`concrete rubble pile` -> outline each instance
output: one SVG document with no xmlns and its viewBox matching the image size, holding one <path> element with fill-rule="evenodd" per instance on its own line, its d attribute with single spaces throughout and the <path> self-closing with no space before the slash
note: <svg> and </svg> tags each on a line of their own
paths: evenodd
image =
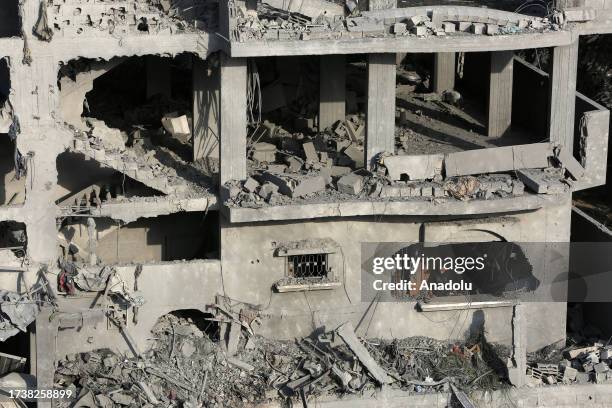
<svg viewBox="0 0 612 408">
<path fill-rule="evenodd" d="M 256 13 L 236 5 L 229 14 L 235 16 L 234 29 L 230 32 L 231 40 L 241 42 L 257 40 L 298 40 L 347 39 L 393 36 L 414 36 L 423 37 L 432 35 L 439 36 L 468 34 L 487 35 L 512 34 L 527 32 L 538 32 L 561 29 L 565 21 L 563 14 L 558 12 L 552 13 L 551 18 L 531 16 L 508 12 L 488 13 L 476 7 L 464 7 L 429 9 L 422 7 L 408 7 L 400 10 L 361 12 L 347 3 L 346 9 L 329 2 L 317 0 L 310 8 L 291 7 L 291 2 L 275 1 L 259 2 Z"/>
<path fill-rule="evenodd" d="M 217 5 L 213 2 L 205 2 L 195 5 L 195 1 L 153 0 L 138 0 L 130 2 L 115 0 L 87 4 L 81 1 L 69 0 L 52 0 L 47 7 L 42 9 L 39 20 L 33 31 L 43 40 L 50 41 L 54 35 L 67 37 L 105 33 L 113 35 L 126 35 L 132 33 L 139 33 L 172 34 L 190 32 L 212 26 L 216 24 Z"/>
<path fill-rule="evenodd" d="M 348 115 L 346 121 L 339 121 L 322 133 L 311 129 L 305 133 L 291 133 L 267 121 L 253 132 L 252 143 L 248 149 L 249 177 L 243 181 L 229 181 L 222 189 L 222 198 L 228 205 L 255 208 L 267 205 L 280 205 L 316 199 L 320 201 L 365 198 L 377 200 L 452 199 L 464 200 L 505 198 L 523 195 L 525 191 L 541 194 L 558 194 L 566 191 L 584 174 L 584 168 L 572 157 L 547 144 L 538 144 L 489 148 L 487 158 L 481 158 L 479 150 L 473 150 L 434 154 L 401 154 L 386 152 L 379 154 L 370 170 L 364 169 L 364 153 L 365 121 L 359 115 Z"/>
<path fill-rule="evenodd" d="M 588 346 L 575 346 L 569 347 L 562 351 L 557 353 L 551 353 L 550 358 L 542 360 L 545 362 L 533 362 L 527 367 L 528 385 L 533 386 L 544 384 L 556 384 L 561 383 L 568 384 L 575 383 L 579 384 L 594 383 L 600 384 L 605 383 L 612 383 L 612 345 L 608 344 L 610 342 L 595 342 Z M 538 360 L 538 356 L 531 359 Z"/>
<path fill-rule="evenodd" d="M 389 340 L 364 341 L 359 339 L 350 323 L 343 324 L 335 330 L 294 341 L 270 340 L 253 334 L 252 327 L 258 319 L 257 312 L 247 308 L 236 311 L 220 304 L 211 306 L 216 316 L 202 321 L 176 315 L 165 315 L 152 330 L 154 338 L 150 349 L 136 357 L 121 355 L 107 349 L 78 354 L 68 354 L 58 365 L 55 377 L 55 386 L 70 389 L 78 395 L 78 406 L 103 407 L 135 406 L 200 407 L 251 406 L 255 403 L 279 401 L 296 404 L 304 403 L 309 398 L 326 395 L 368 394 L 383 386 L 416 393 L 429 393 L 439 391 L 502 388 L 508 385 L 496 372 L 495 360 L 509 352 L 482 341 L 470 344 L 452 344 L 423 337 Z"/>
<path fill-rule="evenodd" d="M 91 118 L 85 119 L 90 130 L 84 131 L 73 129 L 75 136 L 72 149 L 89 157 L 108 167 L 116 169 L 129 177 L 165 194 L 173 194 L 183 197 L 203 196 L 210 182 L 210 173 L 198 163 L 190 163 L 174 151 L 188 142 L 191 135 L 189 118 L 174 112 L 156 115 L 158 124 L 149 130 L 142 126 L 137 127 L 129 133 L 125 131 L 107 126 L 103 121 Z M 145 106 L 147 116 L 153 115 Z M 142 119 L 143 114 L 132 113 Z"/>
</svg>

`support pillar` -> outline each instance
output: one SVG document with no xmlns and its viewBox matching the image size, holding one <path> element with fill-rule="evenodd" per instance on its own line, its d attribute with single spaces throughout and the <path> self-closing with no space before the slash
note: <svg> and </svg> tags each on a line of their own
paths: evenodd
<svg viewBox="0 0 612 408">
<path fill-rule="evenodd" d="M 193 59 L 193 159 L 195 161 L 205 158 L 219 159 L 219 111 L 220 81 L 219 62 L 212 54 L 206 62 L 197 57 Z"/>
<path fill-rule="evenodd" d="M 549 137 L 551 142 L 560 144 L 567 147 L 571 150 L 573 149 L 573 144 L 575 113 L 576 86 L 577 72 L 578 46 L 577 39 L 574 43 L 566 46 L 561 46 L 553 48 L 550 78 L 550 92 Z"/>
<path fill-rule="evenodd" d="M 319 130 L 322 131 L 339 120 L 344 120 L 346 115 L 346 61 L 344 55 L 320 56 L 320 92 L 319 115 Z"/>
<path fill-rule="evenodd" d="M 54 384 L 55 362 L 57 351 L 57 336 L 58 330 L 57 321 L 50 318 L 53 312 L 51 307 L 46 306 L 41 308 L 40 312 L 36 319 L 36 338 L 35 342 L 36 346 L 36 376 L 38 389 L 52 389 Z M 52 405 L 50 400 L 38 401 L 37 407 L 41 408 L 51 408 Z"/>
<path fill-rule="evenodd" d="M 171 67 L 168 59 L 164 60 L 162 57 L 154 56 L 147 56 L 146 59 L 146 95 L 148 99 L 156 94 L 160 94 L 169 97 L 171 96 Z"/>
<path fill-rule="evenodd" d="M 394 152 L 395 124 L 396 62 L 396 54 L 369 54 L 368 59 L 367 113 L 366 134 L 365 159 L 366 168 L 370 168 L 374 157 L 383 151 Z"/>
<path fill-rule="evenodd" d="M 221 184 L 233 179 L 242 180 L 246 178 L 247 170 L 246 146 L 247 132 L 247 58 L 231 58 L 221 53 L 220 82 L 220 133 L 221 137 L 220 150 L 220 180 Z"/>
<path fill-rule="evenodd" d="M 439 94 L 447 90 L 453 90 L 455 87 L 455 53 L 436 53 L 434 56 L 434 67 L 432 91 Z"/>
<path fill-rule="evenodd" d="M 498 51 L 491 52 L 490 73 L 489 100 L 488 105 L 488 136 L 493 137 L 498 137 L 502 136 L 509 130 L 511 125 L 512 105 L 513 71 L 514 55 L 513 51 Z"/>
</svg>

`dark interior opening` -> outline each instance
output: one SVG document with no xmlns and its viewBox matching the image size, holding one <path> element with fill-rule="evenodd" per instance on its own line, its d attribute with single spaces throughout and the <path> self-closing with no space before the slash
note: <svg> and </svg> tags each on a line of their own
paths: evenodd
<svg viewBox="0 0 612 408">
<path fill-rule="evenodd" d="M 109 218 L 68 217 L 59 221 L 60 249 L 64 260 L 79 263 L 89 262 L 93 253 L 98 262 L 105 264 L 130 263 L 139 263 L 219 258 L 219 215 L 217 211 L 207 212 L 186 212 L 160 216 L 153 218 L 143 218 L 126 224 Z M 93 236 L 89 235 L 93 226 Z"/>
<path fill-rule="evenodd" d="M 3 0 L 0 9 L 0 37 L 8 37 L 19 36 L 21 32 L 21 20 L 19 12 L 19 0 Z"/>
</svg>

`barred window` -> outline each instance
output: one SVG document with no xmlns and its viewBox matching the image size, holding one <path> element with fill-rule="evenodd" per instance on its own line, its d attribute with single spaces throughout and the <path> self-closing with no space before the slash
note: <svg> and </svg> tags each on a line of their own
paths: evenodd
<svg viewBox="0 0 612 408">
<path fill-rule="evenodd" d="M 317 254 L 308 254 L 292 255 L 287 257 L 288 272 L 288 276 L 295 278 L 310 278 L 308 279 L 326 278 L 329 270 L 328 263 L 328 254 L 322 253 Z"/>
</svg>

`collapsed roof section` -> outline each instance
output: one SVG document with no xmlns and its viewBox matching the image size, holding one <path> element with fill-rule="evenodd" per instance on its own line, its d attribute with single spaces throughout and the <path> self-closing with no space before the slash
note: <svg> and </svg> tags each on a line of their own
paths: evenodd
<svg viewBox="0 0 612 408">
<path fill-rule="evenodd" d="M 193 94 L 191 82 L 193 55 L 183 54 L 173 59 L 154 56 L 126 58 L 115 58 L 109 61 L 75 60 L 61 67 L 58 80 L 60 87 L 60 108 L 64 121 L 75 135 L 69 150 L 97 162 L 102 168 L 111 169 L 103 175 L 91 173 L 91 178 L 75 183 L 68 181 L 69 190 L 57 195 L 59 204 L 71 211 L 91 210 L 91 206 L 99 208 L 104 204 L 118 204 L 140 198 L 163 195 L 172 200 L 197 199 L 204 197 L 202 210 L 214 202 L 212 179 L 216 170 L 214 163 L 194 160 L 192 136 L 192 102 Z M 126 184 L 125 177 L 133 180 Z"/>
<path fill-rule="evenodd" d="M 560 44 L 570 41 L 567 23 L 581 18 L 555 10 L 541 17 L 483 7 L 434 5 L 430 6 L 362 10 L 352 6 L 356 2 L 347 2 L 346 7 L 322 0 L 320 1 L 303 3 L 276 1 L 256 2 L 226 1 L 220 3 L 220 33 L 227 40 L 226 51 L 233 56 L 284 55 L 371 52 L 371 46 L 378 45 L 378 52 L 431 52 L 454 46 L 467 50 L 512 49 Z M 301 47 L 287 46 L 298 40 Z M 527 9 L 519 7 L 517 11 L 522 12 Z M 327 46 L 331 43 L 335 45 L 331 49 Z"/>
<path fill-rule="evenodd" d="M 49 41 L 55 36 L 62 37 L 90 37 L 105 34 L 113 36 L 124 36 L 134 34 L 172 34 L 192 32 L 214 29 L 217 23 L 217 5 L 215 1 L 201 0 L 182 1 L 168 0 L 112 0 L 94 4 L 77 0 L 52 0 L 46 8 L 42 2 L 39 18 L 34 30 L 39 39 Z"/>
</svg>

